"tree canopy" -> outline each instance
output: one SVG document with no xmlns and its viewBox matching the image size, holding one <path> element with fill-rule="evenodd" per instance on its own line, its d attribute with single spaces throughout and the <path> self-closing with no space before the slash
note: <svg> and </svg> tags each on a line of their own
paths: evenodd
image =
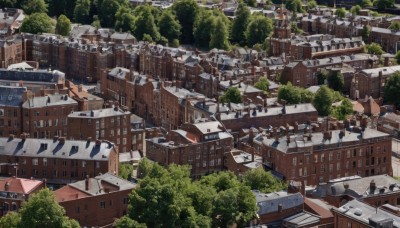
<svg viewBox="0 0 400 228">
<path fill-rule="evenodd" d="M 393 30 L 398 31 L 400 30 L 400 22 L 396 21 L 392 21 L 391 26 L 390 24 L 389 29 Z"/>
<path fill-rule="evenodd" d="M 210 40 L 209 47 L 211 48 L 215 48 L 219 49 L 228 50 L 230 49 L 229 36 L 228 28 L 227 27 L 225 23 L 222 19 L 221 17 L 217 17 L 212 27 Z"/>
<path fill-rule="evenodd" d="M 338 16 L 340 18 L 344 18 L 346 16 L 346 12 L 345 8 L 338 8 L 337 10 L 336 8 L 335 15 Z"/>
<path fill-rule="evenodd" d="M 287 9 L 293 12 L 298 13 L 303 13 L 304 11 L 303 6 L 302 8 L 302 4 L 303 4 L 301 0 L 289 0 L 288 2 L 287 0 L 285 5 Z"/>
<path fill-rule="evenodd" d="M 181 29 L 182 27 L 179 22 L 176 18 L 175 15 L 173 15 L 171 11 L 167 10 L 165 10 L 160 17 L 158 24 L 160 33 L 163 37 L 167 38 L 169 43 L 172 44 L 175 39 L 179 42 L 179 38 L 181 34 Z"/>
<path fill-rule="evenodd" d="M 34 228 L 53 227 L 58 227 L 79 228 L 80 226 L 78 222 L 69 218 L 65 216 L 65 209 L 56 202 L 53 192 L 46 188 L 32 195 L 28 201 L 23 203 L 22 206 L 18 212 L 13 212 L 9 213 L 4 217 L 0 218 L 0 227 L 8 227 L 12 228 L 19 227 L 30 227 Z"/>
<path fill-rule="evenodd" d="M 116 18 L 115 20 L 115 16 L 120 7 L 125 7 L 124 2 L 121 3 L 119 0 L 102 0 L 101 6 L 100 6 L 98 15 L 100 22 L 103 27 L 109 28 L 113 28 L 115 24 Z"/>
<path fill-rule="evenodd" d="M 341 92 L 343 88 L 344 84 L 344 78 L 343 74 L 339 71 L 330 71 L 332 72 L 328 73 L 327 79 L 328 85 L 333 90 Z"/>
<path fill-rule="evenodd" d="M 269 36 L 273 29 L 272 20 L 262 15 L 256 15 L 251 17 L 251 20 L 247 27 L 245 35 L 246 36 L 247 44 L 252 47 L 253 46 L 258 43 L 264 43 L 265 39 Z"/>
<path fill-rule="evenodd" d="M 285 100 L 287 104 L 292 104 L 307 103 L 311 102 L 313 98 L 313 94 L 309 91 L 303 88 L 298 87 L 294 86 L 289 82 L 285 85 L 281 86 L 278 90 L 278 99 L 281 100 Z"/>
<path fill-rule="evenodd" d="M 230 102 L 235 103 L 241 103 L 243 99 L 242 98 L 241 93 L 240 95 L 240 90 L 236 87 L 229 87 L 225 92 L 219 99 L 220 99 L 220 102 L 226 103 Z"/>
<path fill-rule="evenodd" d="M 48 8 L 48 6 L 44 0 L 28 0 L 22 5 L 22 9 L 25 11 L 23 12 L 29 15 L 35 13 L 47 13 L 48 11 L 47 6 Z"/>
<path fill-rule="evenodd" d="M 150 164 L 148 172 L 133 191 L 129 198 L 128 214 L 120 219 L 116 223 L 116 227 L 222 227 L 226 227 L 229 225 L 236 224 L 240 227 L 255 217 L 257 209 L 255 198 L 249 187 L 238 179 L 232 172 L 224 172 L 214 173 L 203 177 L 197 181 L 190 180 L 190 168 L 187 166 L 180 166 L 172 165 L 165 169 L 157 164 Z"/>
<path fill-rule="evenodd" d="M 379 44 L 372 42 L 374 43 L 372 43 L 368 45 L 367 46 L 367 51 L 369 54 L 382 55 L 384 52 L 382 48 Z"/>
<path fill-rule="evenodd" d="M 266 93 L 268 93 L 270 84 L 267 78 L 265 77 L 260 77 L 259 81 L 255 83 L 254 87 L 263 91 Z"/>
<path fill-rule="evenodd" d="M 385 84 L 384 95 L 384 101 L 387 103 L 398 105 L 400 104 L 400 72 L 398 71 L 397 71 L 389 78 Z"/>
<path fill-rule="evenodd" d="M 60 15 L 57 20 L 56 26 L 55 30 L 57 34 L 59 34 L 63 36 L 68 36 L 71 30 L 71 21 L 64 15 Z"/>
<path fill-rule="evenodd" d="M 373 6 L 373 4 L 371 0 L 362 0 L 360 4 L 361 4 L 361 7 L 369 7 Z"/>
<path fill-rule="evenodd" d="M 90 10 L 90 0 L 77 0 L 73 13 L 73 17 L 75 22 L 83 24 L 87 24 L 91 22 L 91 19 L 89 18 Z"/>
<path fill-rule="evenodd" d="M 47 14 L 43 13 L 35 13 L 26 17 L 23 21 L 20 30 L 23 32 L 36 34 L 41 33 L 52 33 L 54 30 L 54 24 L 52 20 Z"/>
<path fill-rule="evenodd" d="M 134 30 L 135 26 L 135 18 L 132 13 L 132 10 L 129 8 L 124 7 L 120 7 L 116 13 L 115 18 L 115 29 L 118 31 L 129 32 Z"/>
<path fill-rule="evenodd" d="M 357 5 L 353 6 L 350 10 L 350 12 L 354 15 L 359 15 L 361 10 L 362 9 L 360 5 Z"/>
<path fill-rule="evenodd" d="M 395 0 L 374 0 L 373 3 L 374 6 L 378 8 L 377 9 L 381 11 L 386 9 L 389 8 L 394 8 L 395 6 Z"/>
<path fill-rule="evenodd" d="M 339 120 L 345 120 L 347 116 L 353 113 L 353 106 L 349 99 L 345 98 L 346 99 L 343 99 L 340 105 L 332 110 L 332 115 Z"/>
<path fill-rule="evenodd" d="M 242 179 L 244 185 L 248 186 L 252 189 L 255 189 L 261 191 L 259 192 L 268 193 L 278 191 L 279 191 L 286 188 L 287 187 L 285 183 L 279 180 L 272 175 L 271 172 L 267 172 L 262 169 L 255 169 L 247 171 L 243 176 Z"/>
<path fill-rule="evenodd" d="M 309 0 L 307 3 L 309 9 L 312 9 L 317 7 L 318 6 L 316 1 L 314 0 Z"/>
<path fill-rule="evenodd" d="M 193 33 L 194 23 L 197 17 L 198 11 L 199 13 L 199 8 L 197 4 L 194 0 L 179 0 L 173 5 L 173 9 L 177 18 L 179 22 L 182 27 L 181 32 L 181 42 L 185 44 L 189 43 L 189 44 L 193 43 L 194 39 Z"/>
<path fill-rule="evenodd" d="M 328 116 L 331 112 L 332 104 L 334 100 L 333 94 L 331 90 L 326 86 L 321 86 L 319 90 L 316 93 L 314 97 L 313 103 L 320 116 Z"/>
<path fill-rule="evenodd" d="M 233 22 L 232 27 L 231 34 L 231 38 L 232 42 L 237 43 L 241 45 L 244 45 L 246 40 L 245 33 L 248 25 L 250 21 L 250 11 L 246 5 L 241 1 L 240 1 L 236 12 L 236 16 Z"/>
<path fill-rule="evenodd" d="M 142 5 L 144 6 L 139 6 L 141 10 L 135 10 L 136 12 L 140 12 L 136 17 L 136 19 L 134 29 L 134 34 L 137 39 L 142 40 L 143 40 L 144 33 L 145 34 L 149 35 L 152 39 L 154 41 L 158 41 L 160 38 L 160 34 L 159 34 L 157 26 L 156 26 L 154 17 L 151 11 L 151 7 L 148 5 Z"/>
</svg>

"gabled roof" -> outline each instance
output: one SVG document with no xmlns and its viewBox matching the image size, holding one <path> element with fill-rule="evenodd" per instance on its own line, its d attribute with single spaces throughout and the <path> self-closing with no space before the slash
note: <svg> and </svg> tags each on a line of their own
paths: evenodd
<svg viewBox="0 0 400 228">
<path fill-rule="evenodd" d="M 17 193 L 25 194 L 29 194 L 35 190 L 40 187 L 43 182 L 41 181 L 29 179 L 11 177 L 9 178 L 1 179 L 0 182 L 0 191 L 12 192 Z M 8 186 L 8 190 L 4 189 L 6 188 L 6 183 Z"/>
</svg>

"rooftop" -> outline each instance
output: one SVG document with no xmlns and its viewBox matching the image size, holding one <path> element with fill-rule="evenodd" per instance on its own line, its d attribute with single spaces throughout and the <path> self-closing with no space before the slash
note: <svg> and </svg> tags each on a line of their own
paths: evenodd
<svg viewBox="0 0 400 228">
<path fill-rule="evenodd" d="M 125 111 L 117 107 L 112 107 L 114 108 L 109 108 L 96 110 L 86 111 L 81 111 L 77 112 L 75 111 L 68 115 L 69 118 L 81 118 L 90 119 L 103 118 L 117 116 L 123 116 L 132 114 L 128 111 Z"/>
<path fill-rule="evenodd" d="M 253 194 L 255 195 L 257 204 L 259 209 L 258 214 L 266 214 L 276 212 L 278 211 L 278 206 L 282 204 L 282 210 L 284 210 L 302 205 L 304 203 L 304 199 L 300 192 L 298 193 L 290 194 L 285 191 L 281 191 L 267 194 L 259 192 L 260 191 L 255 190 L 255 192 L 253 189 Z"/>
<path fill-rule="evenodd" d="M 23 108 L 38 108 L 51 106 L 70 105 L 74 105 L 79 103 L 67 95 L 57 94 L 50 94 L 46 96 L 36 97 L 31 98 L 24 102 L 22 105 Z"/>
<path fill-rule="evenodd" d="M 24 87 L 23 87 L 3 86 L 0 85 L 0 107 L 5 106 L 10 107 L 20 107 L 23 101 L 23 97 L 24 93 L 28 90 Z"/>
<path fill-rule="evenodd" d="M 18 178 L 14 177 L 10 177 L 10 178 L 1 179 L 0 182 L 0 191 L 5 192 L 9 192 L 25 194 L 29 194 L 35 190 L 39 187 L 40 187 L 43 182 L 41 181 L 30 179 Z M 5 189 L 7 184 L 9 189 Z"/>
</svg>

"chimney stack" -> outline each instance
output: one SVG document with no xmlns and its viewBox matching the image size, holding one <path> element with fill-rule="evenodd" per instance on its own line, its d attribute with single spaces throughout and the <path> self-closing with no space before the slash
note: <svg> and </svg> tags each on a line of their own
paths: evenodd
<svg viewBox="0 0 400 228">
<path fill-rule="evenodd" d="M 10 186 L 9 182 L 6 182 L 4 188 L 6 192 L 9 191 L 9 184 Z"/>
<path fill-rule="evenodd" d="M 89 191 L 89 177 L 90 176 L 86 175 L 85 182 L 85 190 L 88 191 Z"/>
<path fill-rule="evenodd" d="M 376 184 L 373 179 L 370 183 L 370 191 L 373 192 L 376 190 Z"/>
<path fill-rule="evenodd" d="M 59 140 L 60 144 L 65 144 L 65 137 L 60 137 Z"/>
</svg>

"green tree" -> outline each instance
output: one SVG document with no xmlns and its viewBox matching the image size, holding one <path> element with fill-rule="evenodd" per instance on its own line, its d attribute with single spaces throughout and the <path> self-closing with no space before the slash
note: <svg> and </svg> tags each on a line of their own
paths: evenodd
<svg viewBox="0 0 400 228">
<path fill-rule="evenodd" d="M 73 17 L 75 22 L 83 24 L 88 24 L 90 21 L 89 15 L 90 13 L 90 0 L 77 0 L 75 7 L 74 6 Z"/>
<path fill-rule="evenodd" d="M 182 33 L 181 38 L 181 42 L 185 44 L 192 44 L 194 41 L 193 31 L 194 25 L 195 20 L 196 20 L 199 9 L 198 5 L 197 4 L 194 0 L 179 0 L 173 5 L 173 9 L 177 18 L 180 23 L 182 27 L 181 32 Z"/>
<path fill-rule="evenodd" d="M 350 10 L 350 12 L 354 15 L 359 15 L 362 8 L 360 7 L 362 6 L 357 5 L 353 6 Z"/>
<path fill-rule="evenodd" d="M 332 92 L 327 86 L 321 86 L 319 90 L 316 93 L 314 98 L 313 103 L 320 116 L 328 116 L 331 112 L 331 107 L 334 100 Z"/>
<path fill-rule="evenodd" d="M 400 104 L 400 98 L 399 100 L 400 94 L 400 72 L 398 71 L 397 71 L 389 78 L 385 84 L 384 93 L 384 101 L 387 103 L 398 105 Z"/>
<path fill-rule="evenodd" d="M 228 28 L 226 26 L 221 17 L 217 17 L 215 22 L 213 25 L 212 32 L 211 34 L 209 48 L 214 48 L 228 50 L 230 49 L 229 36 Z"/>
<path fill-rule="evenodd" d="M 17 0 L 0 0 L 0 5 L 6 7 L 15 7 L 15 6 L 17 2 Z"/>
<path fill-rule="evenodd" d="M 296 34 L 298 35 L 303 33 L 304 31 L 302 29 L 298 28 L 297 24 L 294 20 L 292 23 L 291 21 L 291 31 Z"/>
<path fill-rule="evenodd" d="M 250 21 L 250 11 L 246 5 L 241 1 L 240 1 L 236 12 L 236 16 L 233 22 L 232 27 L 231 34 L 231 38 L 232 42 L 237 43 L 243 46 L 246 42 L 245 32 Z"/>
<path fill-rule="evenodd" d="M 395 56 L 397 64 L 400 64 L 400 52 L 399 50 L 396 54 L 396 56 Z"/>
<path fill-rule="evenodd" d="M 167 38 L 169 43 L 171 44 L 174 40 L 179 40 L 179 38 L 181 34 L 181 28 L 182 28 L 179 22 L 176 18 L 172 13 L 171 11 L 168 10 L 164 11 L 160 17 L 158 24 L 161 36 Z"/>
<path fill-rule="evenodd" d="M 389 29 L 393 30 L 398 31 L 400 30 L 400 22 L 398 21 L 392 21 L 391 26 L 390 24 Z"/>
<path fill-rule="evenodd" d="M 381 49 L 383 48 L 378 44 L 376 43 L 372 43 L 368 45 L 367 46 L 367 52 L 370 54 L 381 55 L 385 52 Z"/>
<path fill-rule="evenodd" d="M 103 0 L 99 9 L 99 13 L 98 15 L 100 22 L 103 27 L 109 28 L 113 28 L 115 25 L 115 16 L 120 7 L 127 7 L 122 5 L 121 4 L 118 0 Z"/>
<path fill-rule="evenodd" d="M 120 7 L 117 12 L 115 16 L 115 21 L 116 19 L 115 25 L 115 29 L 118 31 L 129 32 L 134 30 L 135 26 L 135 17 L 133 16 L 131 11 L 130 8 L 124 7 Z"/>
<path fill-rule="evenodd" d="M 373 2 L 372 4 L 371 0 L 363 0 L 361 1 L 361 5 L 364 9 L 365 7 L 369 7 L 373 6 Z"/>
<path fill-rule="evenodd" d="M 353 113 L 353 106 L 349 99 L 345 98 L 346 99 L 343 99 L 341 104 L 338 107 L 334 108 L 332 112 L 333 116 L 339 120 L 344 120 L 348 117 L 347 116 Z"/>
<path fill-rule="evenodd" d="M 302 6 L 302 1 L 300 0 L 288 0 L 285 5 L 287 9 L 293 12 L 298 13 L 303 13 L 304 11 L 304 10 Z"/>
<path fill-rule="evenodd" d="M 366 25 L 364 25 L 362 31 L 361 30 L 361 35 L 363 39 L 364 42 L 367 42 L 369 39 L 371 30 L 370 26 Z"/>
<path fill-rule="evenodd" d="M 151 161 L 146 158 L 144 158 L 139 162 L 138 167 L 138 176 L 139 178 L 143 178 L 147 176 L 153 168 L 153 164 L 154 165 Z"/>
<path fill-rule="evenodd" d="M 99 19 L 97 15 L 93 17 L 95 18 L 94 19 L 91 25 L 96 28 L 99 29 L 97 28 L 101 28 L 101 24 Z"/>
<path fill-rule="evenodd" d="M 220 102 L 226 103 L 230 102 L 235 103 L 241 103 L 242 101 L 242 97 L 238 88 L 236 87 L 229 87 L 220 98 Z"/>
<path fill-rule="evenodd" d="M 71 30 L 71 23 L 69 19 L 64 15 L 60 15 L 57 20 L 57 21 L 55 29 L 56 33 L 61 35 L 64 36 L 68 36 Z"/>
<path fill-rule="evenodd" d="M 281 86 L 278 90 L 278 99 L 280 100 L 284 100 L 288 103 L 286 104 L 299 104 L 301 101 L 301 96 L 300 91 L 297 87 L 293 86 L 289 81 L 286 85 Z"/>
<path fill-rule="evenodd" d="M 136 222 L 138 221 L 133 220 L 126 216 L 125 216 L 120 219 L 116 221 L 115 226 L 118 228 L 147 228 L 146 224 L 140 223 Z"/>
<path fill-rule="evenodd" d="M 330 88 L 336 91 L 342 91 L 344 84 L 344 78 L 343 74 L 339 71 L 331 71 L 328 75 L 327 79 L 328 85 Z"/>
<path fill-rule="evenodd" d="M 285 189 L 287 187 L 285 183 L 279 180 L 272 175 L 271 172 L 267 172 L 262 169 L 263 168 L 259 168 L 257 169 L 253 169 L 248 171 L 243 175 L 242 180 L 243 184 L 249 187 L 253 190 L 259 190 L 260 192 L 267 193 L 278 191 Z"/>
<path fill-rule="evenodd" d="M 14 212 L 9 212 L 4 216 L 0 218 L 0 227 L 5 228 L 17 228 L 19 224 L 21 219 L 18 213 Z"/>
<path fill-rule="evenodd" d="M 128 180 L 132 177 L 132 173 L 134 169 L 133 165 L 131 164 L 120 164 L 119 167 L 119 171 L 118 176 L 124 179 Z"/>
<path fill-rule="evenodd" d="M 216 19 L 212 12 L 208 10 L 201 10 L 199 13 L 194 25 L 194 37 L 196 46 L 201 47 L 206 47 L 208 48 L 210 43 L 211 37 L 212 28 L 214 27 L 215 21 Z"/>
<path fill-rule="evenodd" d="M 337 16 L 340 18 L 344 18 L 346 16 L 346 12 L 345 8 L 338 8 L 340 9 L 336 9 L 335 14 Z"/>
<path fill-rule="evenodd" d="M 247 27 L 246 32 L 246 37 L 247 43 L 250 47 L 258 43 L 263 43 L 265 40 L 270 34 L 273 28 L 272 24 L 272 20 L 261 15 L 258 15 L 253 17 Z"/>
<path fill-rule="evenodd" d="M 379 11 L 386 10 L 388 8 L 394 8 L 395 6 L 395 0 L 374 0 L 373 4 Z"/>
<path fill-rule="evenodd" d="M 33 194 L 29 200 L 23 204 L 19 211 L 20 216 L 21 218 L 19 226 L 22 227 L 31 227 L 35 228 L 50 227 L 80 227 L 78 223 L 74 220 L 72 220 L 65 216 L 65 209 L 56 202 L 53 192 L 46 188 L 46 189 L 41 190 L 37 193 Z"/>
<path fill-rule="evenodd" d="M 52 20 L 47 14 L 43 13 L 35 13 L 25 17 L 25 18 L 22 23 L 20 30 L 23 32 L 36 34 L 41 33 L 52 33 L 54 30 L 54 24 Z"/>
<path fill-rule="evenodd" d="M 308 4 L 308 8 L 311 9 L 316 8 L 318 6 L 316 1 L 314 0 L 309 0 L 307 4 Z"/>
<path fill-rule="evenodd" d="M 158 29 L 155 23 L 153 13 L 152 15 L 150 6 L 146 5 L 142 7 L 141 12 L 137 17 L 135 22 L 134 33 L 135 37 L 140 40 L 142 40 L 144 35 L 144 34 L 148 34 L 152 39 L 153 41 L 157 41 L 160 39 L 160 35 L 158 31 Z"/>
<path fill-rule="evenodd" d="M 47 2 L 48 6 L 48 15 L 51 17 L 57 17 L 62 14 L 66 15 L 69 18 L 74 18 L 74 16 L 73 14 L 76 3 L 77 0 L 44 0 Z"/>
<path fill-rule="evenodd" d="M 325 70 L 321 70 L 321 71 L 317 73 L 317 81 L 318 85 L 322 85 L 325 84 L 325 80 L 327 80 L 328 76 L 328 72 Z"/>
<path fill-rule="evenodd" d="M 28 0 L 22 5 L 22 9 L 25 11 L 23 12 L 29 15 L 35 13 L 47 13 L 48 10 L 47 9 L 48 6 L 44 0 Z"/>
<path fill-rule="evenodd" d="M 260 77 L 259 81 L 254 84 L 256 85 L 254 85 L 256 88 L 261 90 L 265 92 L 266 93 L 268 93 L 270 84 L 267 78 L 265 77 Z"/>
</svg>

